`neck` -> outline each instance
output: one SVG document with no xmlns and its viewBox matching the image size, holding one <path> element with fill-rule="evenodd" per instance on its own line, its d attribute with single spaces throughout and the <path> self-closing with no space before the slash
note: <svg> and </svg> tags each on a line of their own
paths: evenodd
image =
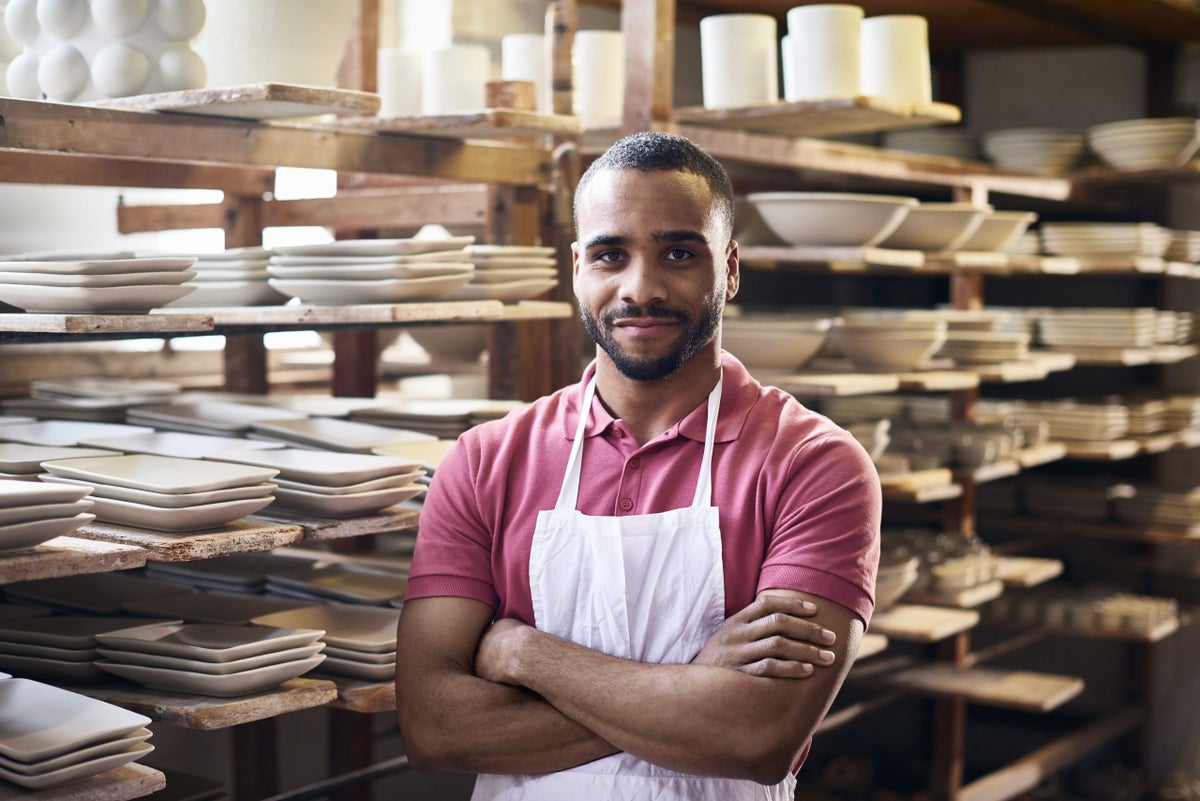
<svg viewBox="0 0 1200 801">
<path fill-rule="evenodd" d="M 644 444 L 673 426 L 705 400 L 716 385 L 721 373 L 720 352 L 714 344 L 699 351 L 685 366 L 668 377 L 655 381 L 637 381 L 624 376 L 603 351 L 597 350 L 596 391 L 601 401 L 614 417 L 623 421 L 632 433 L 639 445 Z"/>
</svg>

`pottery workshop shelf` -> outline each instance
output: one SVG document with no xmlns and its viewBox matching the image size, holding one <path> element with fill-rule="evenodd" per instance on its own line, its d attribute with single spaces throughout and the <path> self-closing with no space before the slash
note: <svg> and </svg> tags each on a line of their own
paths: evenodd
<svg viewBox="0 0 1200 801">
<path fill-rule="evenodd" d="M 147 766 L 135 762 L 71 783 L 38 791 L 30 790 L 6 783 L 0 785 L 0 801 L 125 801 L 146 796 L 164 789 L 166 785 L 165 774 Z"/>
<path fill-rule="evenodd" d="M 1200 430 L 1192 428 L 1177 431 L 1167 432 L 1142 437 L 1089 441 L 1065 441 L 1067 458 L 1097 461 L 1119 461 L 1129 459 L 1140 455 L 1162 453 L 1169 450 L 1200 447 Z"/>
<path fill-rule="evenodd" d="M 1027 588 L 1046 583 L 1061 575 L 1065 564 L 1058 559 L 1018 556 L 1002 556 L 998 558 L 998 576 L 1006 587 Z"/>
<path fill-rule="evenodd" d="M 701 107 L 687 107 L 674 109 L 674 121 L 683 124 L 784 136 L 839 136 L 904 128 L 957 123 L 961 121 L 961 111 L 955 106 L 944 103 L 919 104 L 892 98 L 858 96 L 860 97 L 773 103 L 760 106 L 726 109 L 708 109 Z"/>
<path fill-rule="evenodd" d="M 32 548 L 0 554 L 0 585 L 25 581 L 138 568 L 144 566 L 149 555 L 146 550 L 138 546 L 82 539 L 76 536 L 59 536 Z"/>
<path fill-rule="evenodd" d="M 8 313 L 0 314 L 0 341 L 53 337 L 91 337 L 100 336 L 123 337 L 151 336 L 163 334 L 212 334 L 214 323 L 212 315 L 189 312 L 177 314 L 56 314 Z"/>
<path fill-rule="evenodd" d="M 269 506 L 268 510 L 253 515 L 251 519 L 259 519 L 299 528 L 302 532 L 303 540 L 309 542 L 329 541 L 375 534 L 386 534 L 415 528 L 419 520 L 420 513 L 417 509 L 397 508 L 366 516 L 341 519 L 290 513 L 287 509 L 272 510 Z"/>
<path fill-rule="evenodd" d="M 1174 364 L 1196 356 L 1200 349 L 1195 345 L 1157 345 L 1150 347 L 1138 348 L 1080 347 L 1049 351 L 1053 353 L 1065 353 L 1073 356 L 1078 364 L 1086 365 L 1134 366 L 1156 364 Z"/>
<path fill-rule="evenodd" d="M 999 597 L 1004 592 L 1004 583 L 999 580 L 995 580 L 964 589 L 949 591 L 912 591 L 905 597 L 913 603 L 931 606 L 943 606 L 948 608 L 965 609 L 974 609 Z"/>
<path fill-rule="evenodd" d="M 365 116 L 344 118 L 330 124 L 329 128 L 365 131 L 386 134 L 404 134 L 457 139 L 501 139 L 513 137 L 547 135 L 567 137 L 580 135 L 583 129 L 578 116 L 548 114 L 516 109 L 491 108 L 476 112 L 434 116 L 372 117 Z"/>
<path fill-rule="evenodd" d="M 1026 516 L 1006 516 L 986 515 L 979 518 L 980 534 L 986 537 L 988 532 L 1017 533 L 1028 536 L 1071 537 L 1083 539 L 1097 539 L 1124 542 L 1160 543 L 1200 546 L 1200 526 L 1146 526 L 1106 521 L 1092 521 Z"/>
<path fill-rule="evenodd" d="M 935 643 L 970 630 L 980 622 L 980 613 L 969 609 L 960 609 L 905 603 L 901 603 L 873 616 L 870 629 L 897 641 L 924 643 Z"/>
<path fill-rule="evenodd" d="M 975 667 L 965 668 L 939 663 L 916 666 L 892 674 L 883 679 L 885 685 L 942 697 L 958 698 L 971 703 L 1016 710 L 1042 713 L 1052 711 L 1079 695 L 1084 687 L 1084 681 L 1078 677 L 1038 672 Z"/>
<path fill-rule="evenodd" d="M 244 518 L 227 524 L 220 528 L 192 533 L 172 534 L 125 526 L 94 522 L 80 528 L 76 533 L 78 537 L 137 547 L 144 551 L 147 561 L 169 562 L 199 560 L 232 554 L 270 550 L 299 542 L 304 536 L 303 529 L 297 525 L 287 525 L 248 518 Z"/>
<path fill-rule="evenodd" d="M 377 112 L 382 102 L 378 94 L 352 90 L 268 82 L 247 85 L 185 90 L 137 95 L 92 102 L 93 106 L 134 111 L 168 112 L 258 121 L 337 114 L 365 114 Z"/>
</svg>

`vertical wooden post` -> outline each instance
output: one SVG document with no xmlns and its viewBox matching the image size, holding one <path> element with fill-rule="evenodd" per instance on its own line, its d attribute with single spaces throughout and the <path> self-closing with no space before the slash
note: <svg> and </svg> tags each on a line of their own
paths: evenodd
<svg viewBox="0 0 1200 801">
<path fill-rule="evenodd" d="M 624 34 L 625 52 L 625 94 L 622 133 L 627 134 L 653 129 L 655 123 L 669 122 L 673 113 L 673 91 L 676 5 L 675 0 L 650 0 L 643 2 L 623 2 L 621 10 L 621 28 Z"/>
<path fill-rule="evenodd" d="M 223 353 L 224 363 L 224 387 L 225 391 L 259 394 L 266 394 L 269 390 L 269 375 L 267 354 L 262 335 L 254 334 L 227 336 Z M 237 195 L 229 198 L 225 232 L 225 247 L 229 248 L 262 245 L 263 196 Z"/>
<path fill-rule="evenodd" d="M 573 78 L 572 57 L 575 32 L 578 24 L 577 0 L 551 0 L 547 7 L 545 22 L 545 33 L 552 102 L 551 109 L 555 114 L 573 115 Z"/>
<path fill-rule="evenodd" d="M 966 729 L 966 702 L 960 699 L 935 699 L 934 704 L 934 722 L 932 764 L 932 790 L 936 798 L 946 801 L 955 801 L 962 786 L 965 759 L 964 752 Z M 969 652 L 969 633 L 963 632 L 937 645 L 939 659 L 958 666 L 963 665 Z"/>
<path fill-rule="evenodd" d="M 278 748 L 274 717 L 233 726 L 232 735 L 233 780 L 232 801 L 256 801 L 279 794 Z"/>
</svg>

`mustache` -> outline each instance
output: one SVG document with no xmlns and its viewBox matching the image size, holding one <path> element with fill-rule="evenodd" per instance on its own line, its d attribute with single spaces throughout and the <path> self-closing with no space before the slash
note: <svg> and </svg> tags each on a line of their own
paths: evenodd
<svg viewBox="0 0 1200 801">
<path fill-rule="evenodd" d="M 651 306 L 643 308 L 636 304 L 625 304 L 607 312 L 602 319 L 607 326 L 612 326 L 618 321 L 628 318 L 650 318 L 686 322 L 690 319 L 686 313 L 681 310 L 662 306 Z"/>
</svg>

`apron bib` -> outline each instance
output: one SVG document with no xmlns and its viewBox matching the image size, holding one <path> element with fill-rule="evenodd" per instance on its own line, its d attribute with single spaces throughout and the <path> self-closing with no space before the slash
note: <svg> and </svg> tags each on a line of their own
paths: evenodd
<svg viewBox="0 0 1200 801">
<path fill-rule="evenodd" d="M 585 389 L 577 431 L 556 507 L 539 513 L 531 547 L 530 580 L 536 628 L 610 655 L 643 662 L 684 664 L 690 661 L 725 618 L 724 580 L 718 509 L 711 505 L 711 463 L 722 384 L 720 379 L 708 399 L 706 437 L 692 506 L 660 513 L 620 517 L 586 516 L 577 511 L 584 436 L 595 391 L 595 377 Z M 794 796 L 795 776 L 769 787 L 747 780 L 709 778 L 667 770 L 623 752 L 549 775 L 479 775 L 472 801 L 562 801 L 566 799 L 612 799 L 616 801 L 750 801 L 790 801 Z"/>
</svg>

